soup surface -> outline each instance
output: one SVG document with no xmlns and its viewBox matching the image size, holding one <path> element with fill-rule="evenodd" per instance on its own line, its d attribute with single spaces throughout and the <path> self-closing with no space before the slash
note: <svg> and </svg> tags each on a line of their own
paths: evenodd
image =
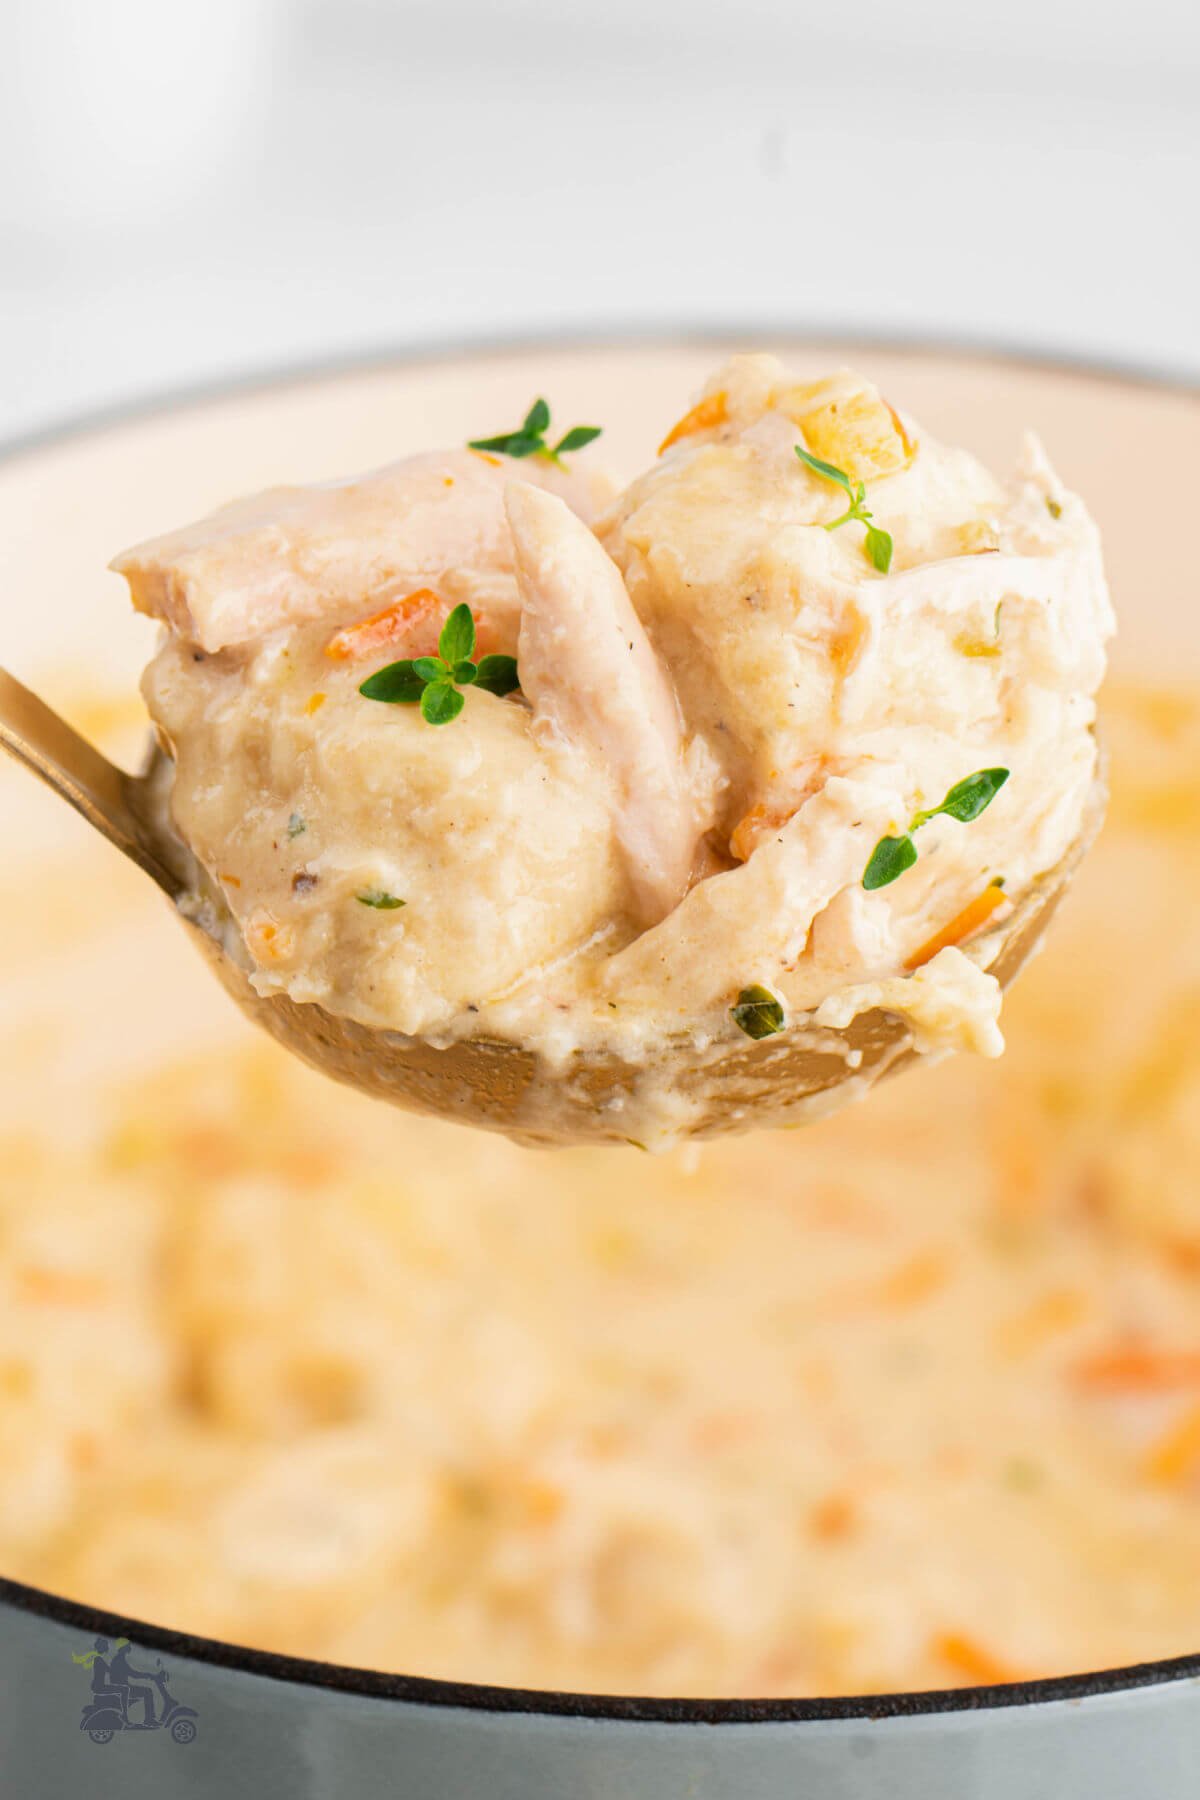
<svg viewBox="0 0 1200 1800">
<path fill-rule="evenodd" d="M 551 1687 L 685 1694 L 831 1694 L 1039 1676 L 1194 1651 L 1200 1639 L 1200 1207 L 1200 701 L 1189 692 L 1124 688 L 1105 698 L 1115 787 L 1109 823 L 1043 952 L 1011 994 L 1003 1060 L 954 1059 L 879 1090 L 868 1104 L 804 1129 L 652 1157 L 620 1150 L 545 1153 L 389 1111 L 324 1082 L 250 1034 L 197 970 L 196 1049 L 159 1055 L 152 1022 L 191 997 L 138 985 L 140 934 L 158 928 L 163 904 L 98 843 L 0 882 L 0 1043 L 6 1103 L 0 1175 L 0 1570 L 130 1615 L 264 1647 L 414 1673 Z M 73 1086 L 68 996 L 85 1035 L 104 1022 L 147 1037 L 141 1077 Z M 28 1086 L 49 1057 L 63 1078 L 55 1105 Z"/>
</svg>

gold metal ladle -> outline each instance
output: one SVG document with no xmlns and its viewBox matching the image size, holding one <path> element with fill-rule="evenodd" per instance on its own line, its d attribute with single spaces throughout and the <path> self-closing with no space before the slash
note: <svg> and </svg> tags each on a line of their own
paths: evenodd
<svg viewBox="0 0 1200 1800">
<path fill-rule="evenodd" d="M 377 1030 L 281 995 L 257 995 L 242 967 L 192 917 L 179 913 L 213 970 L 247 1016 L 293 1053 L 327 1075 L 403 1107 L 505 1132 L 527 1144 L 630 1143 L 645 1131 L 638 1096 L 645 1070 L 616 1058 L 579 1055 L 565 1074 L 518 1044 L 483 1038 L 457 1040 L 443 1048 L 393 1032 Z M 909 1024 L 894 1014 L 872 1009 L 838 1033 L 799 1019 L 778 1036 L 699 1051 L 686 1036 L 667 1044 L 672 1089 L 681 1100 L 674 1136 L 711 1137 L 762 1125 L 797 1124 L 910 1063 L 916 1055 Z M 187 848 L 160 822 L 153 796 L 164 759 L 157 751 L 143 774 L 133 776 L 116 767 L 25 686 L 0 668 L 0 744 L 49 785 L 122 853 L 152 878 L 175 905 L 190 889 L 194 866 Z M 1060 863 L 1030 888 L 1002 927 L 990 970 L 1007 986 L 1035 946 L 1103 817 L 1106 786 L 1098 777 L 1084 827 Z"/>
</svg>

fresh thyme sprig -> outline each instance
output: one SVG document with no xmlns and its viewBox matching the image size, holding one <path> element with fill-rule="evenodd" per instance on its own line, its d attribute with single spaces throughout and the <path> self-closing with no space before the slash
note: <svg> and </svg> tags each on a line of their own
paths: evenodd
<svg viewBox="0 0 1200 1800">
<path fill-rule="evenodd" d="M 419 704 L 425 721 L 436 726 L 452 721 L 464 709 L 464 689 L 473 686 L 502 697 L 520 686 L 516 660 L 508 655 L 488 655 L 477 664 L 472 660 L 476 641 L 475 621 L 467 603 L 455 606 L 439 634 L 438 655 L 394 662 L 375 672 L 360 685 L 359 692 L 366 698 L 389 704 Z"/>
<path fill-rule="evenodd" d="M 355 897 L 360 904 L 378 910 L 394 910 L 404 907 L 407 902 L 385 890 L 376 888 L 358 892 Z"/>
<path fill-rule="evenodd" d="M 886 836 L 877 843 L 867 864 L 862 880 L 863 889 L 874 891 L 893 882 L 917 861 L 918 853 L 912 834 L 937 815 L 943 814 L 965 823 L 973 822 L 988 807 L 1011 774 L 1007 768 L 996 767 L 975 772 L 951 787 L 940 804 L 914 814 L 907 833 L 897 836 Z"/>
<path fill-rule="evenodd" d="M 890 534 L 872 523 L 873 515 L 866 507 L 866 489 L 863 481 L 854 481 L 841 469 L 812 455 L 797 445 L 794 450 L 798 458 L 811 472 L 843 489 L 849 501 L 848 509 L 835 520 L 825 523 L 824 529 L 831 531 L 850 521 L 862 522 L 866 528 L 864 547 L 867 557 L 879 572 L 888 573 L 893 553 L 893 541 Z"/>
<path fill-rule="evenodd" d="M 786 1022 L 783 1004 L 767 989 L 757 984 L 741 989 L 736 1003 L 730 1010 L 734 1022 L 743 1033 L 756 1040 L 775 1034 L 783 1030 Z"/>
<path fill-rule="evenodd" d="M 550 425 L 550 409 L 544 398 L 538 398 L 530 408 L 522 424 L 516 431 L 470 442 L 468 447 L 475 450 L 501 453 L 518 459 L 535 455 L 560 466 L 563 455 L 582 449 L 601 435 L 602 427 L 574 426 L 551 448 L 544 436 Z"/>
</svg>

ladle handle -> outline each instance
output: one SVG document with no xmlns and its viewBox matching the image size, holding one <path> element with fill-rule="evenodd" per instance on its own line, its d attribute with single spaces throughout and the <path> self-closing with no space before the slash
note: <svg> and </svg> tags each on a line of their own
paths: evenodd
<svg viewBox="0 0 1200 1800">
<path fill-rule="evenodd" d="M 160 853 L 157 837 L 145 813 L 145 780 L 119 769 L 37 696 L 4 669 L 0 667 L 0 745 L 42 779 L 124 855 L 137 864 L 173 898 L 182 885 Z"/>
</svg>

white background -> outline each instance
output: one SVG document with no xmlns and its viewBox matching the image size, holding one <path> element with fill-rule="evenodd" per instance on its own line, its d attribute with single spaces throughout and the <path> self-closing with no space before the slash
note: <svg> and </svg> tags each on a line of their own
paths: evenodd
<svg viewBox="0 0 1200 1800">
<path fill-rule="evenodd" d="M 259 370 L 482 334 L 767 323 L 1004 342 L 1200 374 L 1200 10 L 1193 0 L 1008 0 L 985 8 L 964 0 L 810 6 L 762 0 L 406 0 L 0 0 L 0 440 L 38 430 L 74 413 Z"/>
</svg>

